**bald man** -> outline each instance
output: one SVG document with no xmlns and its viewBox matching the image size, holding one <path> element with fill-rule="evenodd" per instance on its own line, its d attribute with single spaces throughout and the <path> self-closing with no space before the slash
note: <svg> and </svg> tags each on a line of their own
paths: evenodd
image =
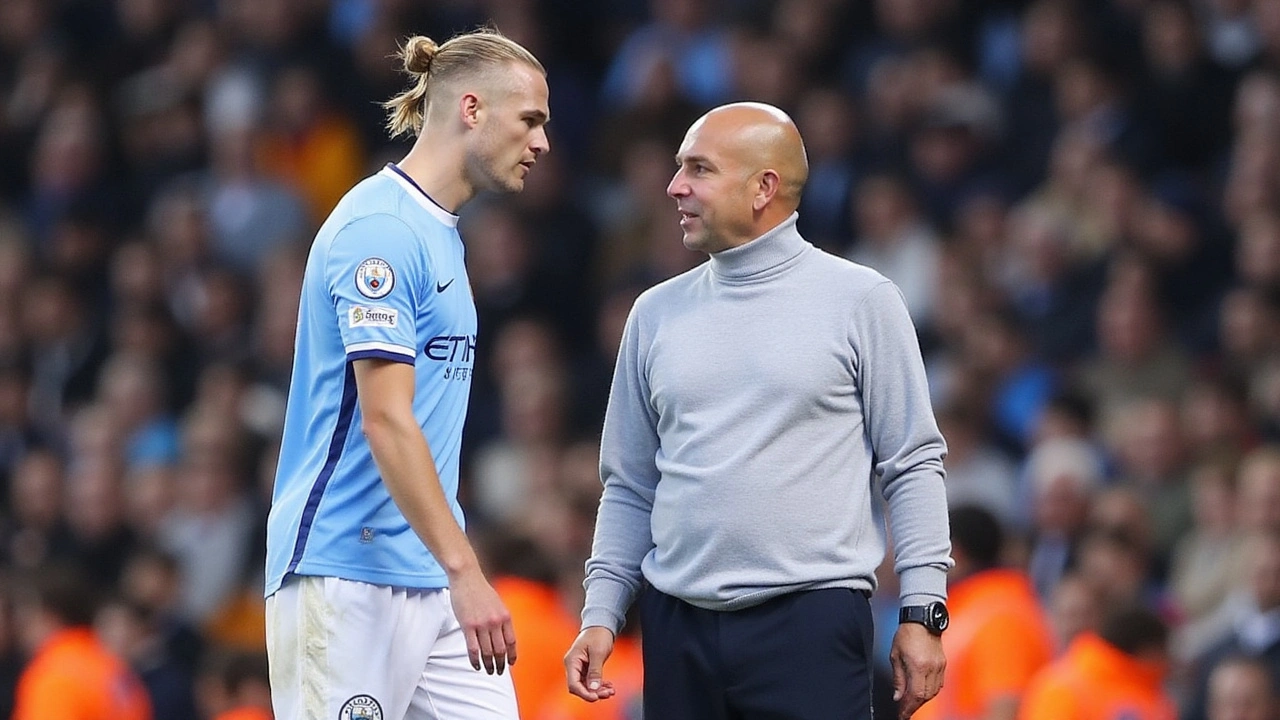
<svg viewBox="0 0 1280 720">
<path fill-rule="evenodd" d="M 667 720 L 755 719 L 860 720 L 871 717 L 872 618 L 868 601 L 887 543 L 876 494 L 883 494 L 895 549 L 903 618 L 893 640 L 894 683 L 902 719 L 938 692 L 945 666 L 939 635 L 945 627 L 945 576 L 951 564 L 942 461 L 946 450 L 931 410 L 920 351 L 900 292 L 885 276 L 816 249 L 796 231 L 796 211 L 808 172 L 802 139 L 788 115 L 769 105 L 741 103 L 714 108 L 690 127 L 676 157 L 677 170 L 669 186 L 687 247 L 709 254 L 709 262 L 652 288 L 638 298 L 627 321 L 603 428 L 601 470 L 604 488 L 587 575 L 582 631 L 564 659 L 569 691 L 587 701 L 607 700 L 615 693 L 603 666 L 633 601 L 638 605 L 643 648 L 645 717 Z"/>
</svg>

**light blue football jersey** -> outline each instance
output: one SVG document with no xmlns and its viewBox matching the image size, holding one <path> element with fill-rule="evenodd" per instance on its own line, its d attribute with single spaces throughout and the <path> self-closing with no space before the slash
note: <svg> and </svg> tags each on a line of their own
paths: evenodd
<svg viewBox="0 0 1280 720">
<path fill-rule="evenodd" d="M 300 304 L 293 371 L 267 534 L 266 595 L 274 593 L 289 574 L 329 576 L 412 589 L 447 587 L 446 575 L 400 512 L 383 483 L 364 435 L 352 362 L 368 357 L 413 364 L 416 377 L 413 411 L 428 441 L 445 494 L 460 525 L 465 521 L 457 500 L 461 438 L 474 366 L 477 319 L 455 215 L 438 206 L 400 169 L 391 164 L 348 191 L 318 232 L 307 261 Z"/>
</svg>

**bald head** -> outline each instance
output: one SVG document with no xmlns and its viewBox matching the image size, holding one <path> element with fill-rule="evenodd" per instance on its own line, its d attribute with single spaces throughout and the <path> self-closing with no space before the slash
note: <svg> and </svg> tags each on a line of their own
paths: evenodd
<svg viewBox="0 0 1280 720">
<path fill-rule="evenodd" d="M 763 103 L 739 102 L 720 106 L 708 112 L 690 127 L 689 135 L 698 134 L 719 143 L 726 155 L 736 161 L 747 176 L 770 169 L 777 174 L 780 182 L 778 197 L 788 213 L 797 208 L 808 174 L 808 163 L 801 135 L 791 118 L 777 107 Z"/>
<path fill-rule="evenodd" d="M 711 253 L 742 245 L 786 221 L 796 211 L 808 171 L 803 142 L 792 120 L 778 108 L 758 103 L 736 103 L 715 108 L 695 122 L 688 131 L 676 156 L 678 169 L 666 192 L 677 201 L 686 248 Z"/>
</svg>

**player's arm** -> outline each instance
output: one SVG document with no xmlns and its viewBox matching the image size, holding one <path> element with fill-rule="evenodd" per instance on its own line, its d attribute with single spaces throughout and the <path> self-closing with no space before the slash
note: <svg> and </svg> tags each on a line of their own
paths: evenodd
<svg viewBox="0 0 1280 720">
<path fill-rule="evenodd" d="M 354 370 L 363 423 L 362 429 L 388 492 L 407 521 L 448 575 L 458 619 L 465 632 L 472 665 L 478 670 L 482 662 L 487 672 L 503 672 L 505 665 L 516 660 L 515 639 L 509 613 L 485 578 L 471 544 L 454 517 L 438 476 L 432 453 L 412 411 L 416 373 L 412 364 L 377 358 L 355 360 Z"/>
<path fill-rule="evenodd" d="M 480 570 L 478 560 L 465 534 L 456 521 L 441 485 L 428 444 L 412 411 L 415 377 L 414 365 L 375 358 L 355 360 L 354 369 L 363 424 L 362 429 L 388 491 L 411 526 L 451 578 Z"/>
<path fill-rule="evenodd" d="M 481 573 L 476 556 L 450 508 L 439 479 L 431 451 L 414 414 L 415 362 L 420 355 L 416 321 L 420 309 L 435 299 L 430 287 L 434 279 L 419 238 L 402 220 L 390 214 L 380 213 L 356 218 L 338 230 L 324 258 L 326 279 L 348 361 L 354 370 L 363 431 L 388 492 L 407 521 L 449 576 L 451 603 L 465 634 L 473 667 L 499 672 L 516 657 L 509 613 Z"/>
</svg>

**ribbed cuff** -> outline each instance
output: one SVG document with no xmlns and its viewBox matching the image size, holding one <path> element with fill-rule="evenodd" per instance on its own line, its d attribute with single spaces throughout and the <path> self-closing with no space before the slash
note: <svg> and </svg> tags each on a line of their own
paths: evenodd
<svg viewBox="0 0 1280 720">
<path fill-rule="evenodd" d="M 901 606 L 922 605 L 934 601 L 947 599 L 946 572 L 940 569 L 928 566 L 922 566 L 908 569 L 901 573 L 899 579 L 900 589 L 899 593 Z"/>
<path fill-rule="evenodd" d="M 608 578 L 598 577 L 586 580 L 586 594 L 582 616 L 581 628 L 597 626 L 608 628 L 616 636 L 624 625 L 626 612 L 633 600 L 633 595 L 626 585 Z"/>
</svg>

